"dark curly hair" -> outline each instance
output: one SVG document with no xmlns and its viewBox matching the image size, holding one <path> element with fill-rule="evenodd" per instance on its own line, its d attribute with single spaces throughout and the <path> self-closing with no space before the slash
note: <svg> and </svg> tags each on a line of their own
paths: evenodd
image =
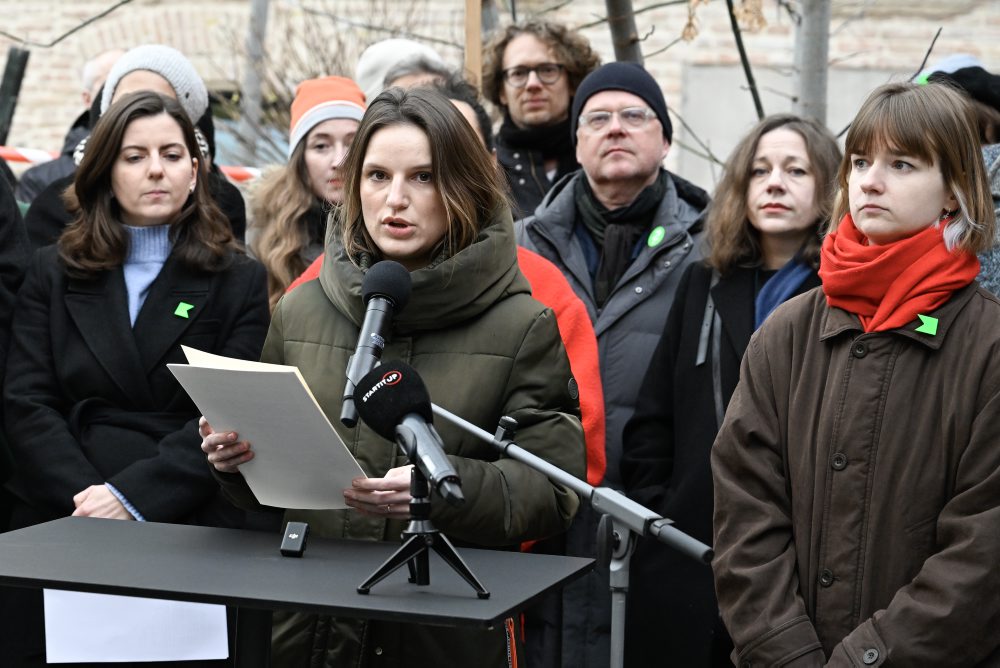
<svg viewBox="0 0 1000 668">
<path fill-rule="evenodd" d="M 531 34 L 552 48 L 558 61 L 565 69 L 571 94 L 575 92 L 583 78 L 600 65 L 600 58 L 583 35 L 561 24 L 543 21 L 531 20 L 507 26 L 503 31 L 494 36 L 484 48 L 483 59 L 483 95 L 496 106 L 501 107 L 500 96 L 503 84 L 503 58 L 506 47 L 514 38 L 522 34 Z"/>
</svg>

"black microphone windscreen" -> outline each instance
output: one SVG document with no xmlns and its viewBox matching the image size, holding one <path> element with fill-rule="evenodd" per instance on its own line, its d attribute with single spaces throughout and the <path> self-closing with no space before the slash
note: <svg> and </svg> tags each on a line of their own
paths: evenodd
<svg viewBox="0 0 1000 668">
<path fill-rule="evenodd" d="M 354 400 L 358 414 L 371 429 L 388 440 L 395 440 L 395 430 L 406 415 L 413 414 L 419 415 L 431 424 L 433 416 L 429 394 L 422 380 L 412 367 L 400 361 L 391 361 L 383 363 L 372 370 L 357 383 L 354 395 Z"/>
<path fill-rule="evenodd" d="M 410 297 L 412 286 L 412 281 L 409 271 L 399 263 L 385 259 L 372 265 L 365 274 L 362 283 L 362 297 L 366 305 L 374 296 L 383 296 L 391 301 L 397 313 L 404 308 Z"/>
</svg>

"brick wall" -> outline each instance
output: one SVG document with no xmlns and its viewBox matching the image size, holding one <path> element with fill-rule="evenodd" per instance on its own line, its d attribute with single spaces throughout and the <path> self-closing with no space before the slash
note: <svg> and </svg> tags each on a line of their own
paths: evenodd
<svg viewBox="0 0 1000 668">
<path fill-rule="evenodd" d="M 211 87 L 232 87 L 240 80 L 242 47 L 250 3 L 245 0 L 135 0 L 49 48 L 33 46 L 8 144 L 56 150 L 60 147 L 64 132 L 81 109 L 79 76 L 85 60 L 115 45 L 124 48 L 147 42 L 165 42 L 187 53 Z M 993 71 L 1000 72 L 1000 2 L 993 0 L 879 0 L 835 0 L 830 55 L 834 70 L 872 72 L 876 83 L 888 74 L 903 78 L 915 71 L 939 25 L 945 28 L 930 60 L 959 51 L 974 53 Z M 339 47 L 338 61 L 350 64 L 364 44 L 391 35 L 363 24 L 390 26 L 441 41 L 433 44 L 453 65 L 462 62 L 462 0 L 306 0 L 294 3 L 272 0 L 269 27 L 269 49 L 275 53 L 297 53 L 298 61 L 310 61 L 309 42 L 324 34 Z M 664 6 L 637 16 L 648 68 L 661 84 L 671 107 L 695 119 L 746 104 L 750 94 L 733 84 L 704 100 L 684 99 L 685 72 L 712 73 L 711 66 L 739 66 L 723 0 L 710 0 L 695 9 L 698 33 L 693 41 L 673 44 L 688 21 L 688 5 Z M 785 111 L 790 105 L 793 22 L 774 0 L 762 0 L 765 27 L 743 37 L 751 59 L 772 83 L 767 111 Z M 5 32 L 45 43 L 111 6 L 107 0 L 0 0 Z M 578 27 L 603 17 L 603 0 L 573 0 L 545 16 Z M 614 58 L 606 23 L 583 29 L 606 62 Z M 521 16 L 561 3 L 549 0 L 520 0 L 516 5 Z M 288 25 L 312 37 L 288 40 Z M 0 36 L 0 57 L 4 62 L 11 40 Z M 831 99 L 843 95 L 831 75 Z M 635 0 L 636 8 L 659 3 L 654 0 Z M 295 67 L 288 67 L 289 78 L 294 78 Z M 509 14 L 501 11 L 501 21 L 509 20 Z"/>
</svg>

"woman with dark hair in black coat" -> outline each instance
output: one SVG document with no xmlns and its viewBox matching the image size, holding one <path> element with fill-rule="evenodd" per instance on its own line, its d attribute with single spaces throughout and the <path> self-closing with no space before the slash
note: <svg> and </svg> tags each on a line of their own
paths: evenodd
<svg viewBox="0 0 1000 668">
<path fill-rule="evenodd" d="M 126 96 L 111 106 L 94 129 L 69 199 L 76 218 L 55 245 L 36 251 L 18 296 L 4 398 L 7 433 L 15 470 L 7 486 L 16 496 L 10 526 L 19 528 L 69 515 L 112 519 L 242 526 L 246 516 L 223 499 L 199 448 L 198 411 L 165 365 L 185 361 L 180 345 L 237 358 L 258 359 L 269 323 L 265 270 L 241 252 L 227 222 L 208 194 L 201 154 L 190 119 L 176 101 L 159 93 L 141 92 Z M 0 656 L 32 666 L 42 661 L 40 591 L 4 592 Z"/>
</svg>

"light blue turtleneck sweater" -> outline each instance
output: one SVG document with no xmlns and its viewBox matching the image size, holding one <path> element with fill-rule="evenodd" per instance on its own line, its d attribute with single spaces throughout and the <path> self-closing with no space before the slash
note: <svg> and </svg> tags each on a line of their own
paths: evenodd
<svg viewBox="0 0 1000 668">
<path fill-rule="evenodd" d="M 169 224 L 139 227 L 123 225 L 129 239 L 128 251 L 123 267 L 124 278 L 127 292 L 130 321 L 133 326 L 152 284 L 157 277 L 172 249 L 172 243 L 169 237 Z"/>
</svg>

